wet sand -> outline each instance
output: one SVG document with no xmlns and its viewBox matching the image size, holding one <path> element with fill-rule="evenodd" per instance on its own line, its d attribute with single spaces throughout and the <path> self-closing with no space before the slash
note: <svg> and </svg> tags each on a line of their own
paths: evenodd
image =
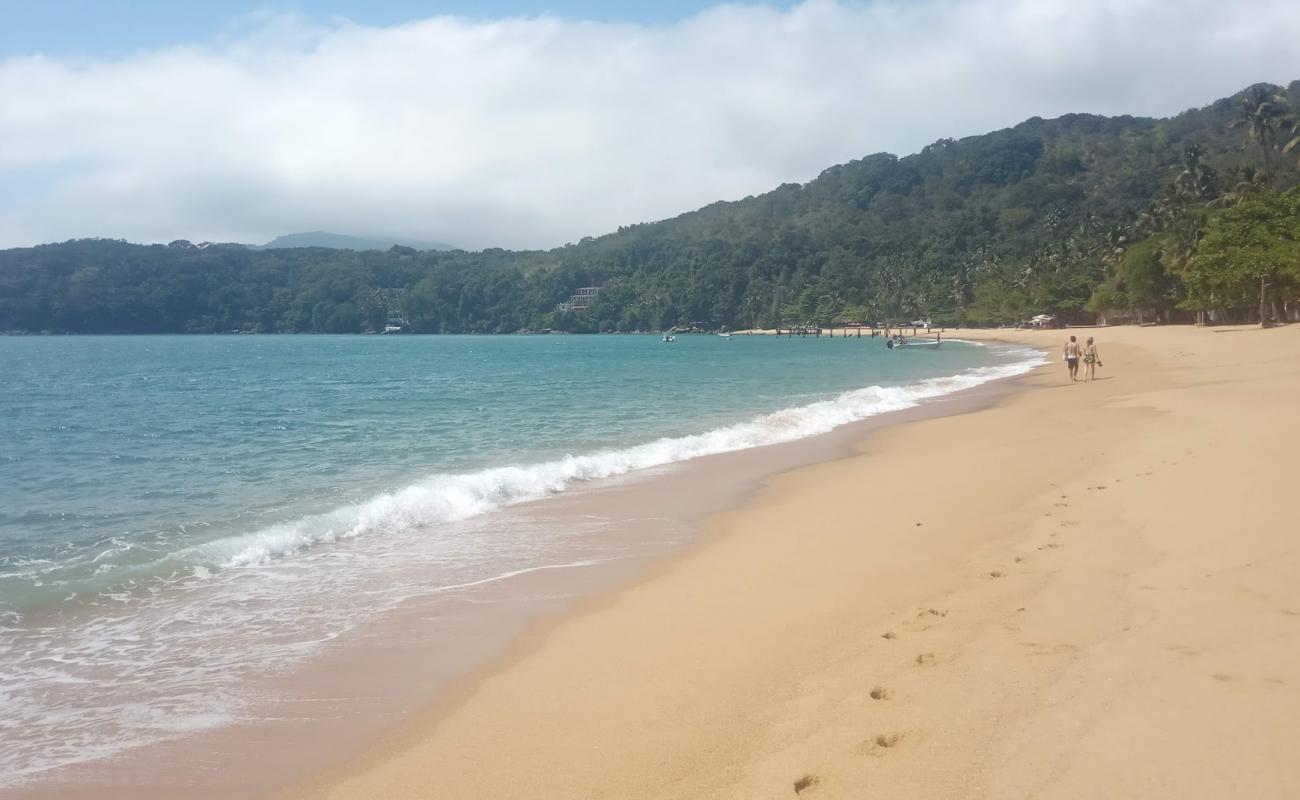
<svg viewBox="0 0 1300 800">
<path fill-rule="evenodd" d="M 1152 797 L 1300 797 L 1300 547 L 1297 543 L 1294 466 L 1300 442 L 1300 326 L 1267 331 L 1166 328 L 1076 331 L 1099 336 L 1103 381 L 1069 385 L 1058 361 L 1023 381 L 1028 386 L 975 413 L 922 418 L 873 432 L 851 454 L 776 476 L 751 497 L 717 493 L 740 507 L 710 516 L 705 538 L 626 587 L 578 602 L 559 620 L 534 627 L 518 644 L 365 752 L 285 792 L 286 797 L 380 798 Z M 992 335 L 1058 350 L 1061 332 L 997 332 Z M 688 493 L 713 495 L 708 473 L 697 472 Z"/>
</svg>

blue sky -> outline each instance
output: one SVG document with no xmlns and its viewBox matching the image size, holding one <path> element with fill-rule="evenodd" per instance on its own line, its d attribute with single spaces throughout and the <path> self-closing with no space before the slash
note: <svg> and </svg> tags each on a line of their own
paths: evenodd
<svg viewBox="0 0 1300 800">
<path fill-rule="evenodd" d="M 294 2 L 258 2 L 254 0 L 0 0 L 0 57 L 37 53 L 73 57 L 119 57 L 137 51 L 180 43 L 204 41 L 226 30 L 239 18 L 257 12 L 300 13 L 317 22 L 340 16 L 360 24 L 380 26 L 438 15 L 455 15 L 478 19 L 549 14 L 570 19 L 663 23 L 682 19 L 714 4 L 703 0 L 642 0 L 638 2 L 601 2 L 597 0 L 544 0 L 536 3 L 523 0 L 298 0 Z M 769 2 L 765 5 L 790 6 L 790 2 Z"/>
</svg>

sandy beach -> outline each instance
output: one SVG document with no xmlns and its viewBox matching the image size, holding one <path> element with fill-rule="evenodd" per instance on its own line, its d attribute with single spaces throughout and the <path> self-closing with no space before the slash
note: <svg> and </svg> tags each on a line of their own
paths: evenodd
<svg viewBox="0 0 1300 800">
<path fill-rule="evenodd" d="M 1300 579 L 1294 461 L 1300 436 L 1300 327 L 1279 329 L 1111 328 L 1073 332 L 1099 337 L 1102 381 L 1070 385 L 1059 359 L 1022 380 L 1023 387 L 985 410 L 900 424 L 872 434 L 853 456 L 802 468 L 775 478 L 740 508 L 712 517 L 703 540 L 632 584 L 531 631 L 509 654 L 359 757 L 286 792 L 292 798 L 999 798 L 1300 797 Z M 1059 351 L 1063 331 L 984 333 Z"/>
</svg>

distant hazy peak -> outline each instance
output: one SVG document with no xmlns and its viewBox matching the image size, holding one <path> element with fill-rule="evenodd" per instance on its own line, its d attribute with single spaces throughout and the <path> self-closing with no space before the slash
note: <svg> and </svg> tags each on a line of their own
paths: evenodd
<svg viewBox="0 0 1300 800">
<path fill-rule="evenodd" d="M 321 231 L 312 231 L 279 236 L 257 249 L 280 249 L 310 247 L 320 247 L 344 250 L 387 250 L 394 245 L 408 247 L 418 250 L 453 250 L 457 248 L 449 244 L 396 238 L 370 237 L 360 237 Z"/>
</svg>

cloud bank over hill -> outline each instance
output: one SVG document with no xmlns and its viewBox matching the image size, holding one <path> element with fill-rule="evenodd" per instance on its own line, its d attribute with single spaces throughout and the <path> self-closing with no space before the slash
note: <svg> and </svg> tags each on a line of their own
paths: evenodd
<svg viewBox="0 0 1300 800">
<path fill-rule="evenodd" d="M 24 55 L 0 63 L 0 247 L 94 235 L 143 241 L 263 241 L 286 230 L 322 229 L 456 242 L 462 246 L 546 247 L 813 177 L 826 166 L 878 151 L 910 153 L 940 137 L 966 135 L 1069 112 L 1171 114 L 1258 81 L 1285 83 L 1300 76 L 1300 5 L 1288 0 L 1155 2 L 1150 0 L 877 0 L 860 4 L 812 0 L 789 10 L 741 5 L 720 6 L 670 25 L 581 22 L 546 17 L 477 22 L 443 16 L 383 28 L 271 15 L 249 17 L 211 41 L 96 62 Z"/>
</svg>

